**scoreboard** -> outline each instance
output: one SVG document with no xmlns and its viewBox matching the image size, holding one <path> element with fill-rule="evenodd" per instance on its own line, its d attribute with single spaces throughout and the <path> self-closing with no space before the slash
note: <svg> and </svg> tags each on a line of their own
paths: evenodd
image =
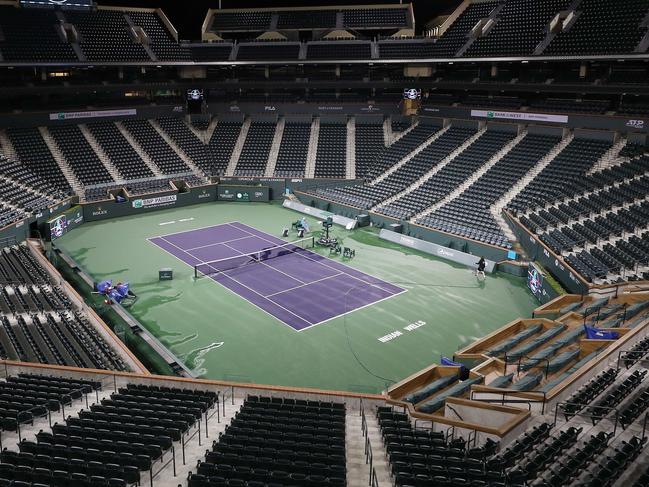
<svg viewBox="0 0 649 487">
<path fill-rule="evenodd" d="M 52 241 L 63 236 L 64 235 L 73 228 L 83 223 L 83 212 L 80 206 L 75 206 L 70 208 L 63 213 L 47 221 L 45 225 L 45 239 L 48 241 Z"/>
<path fill-rule="evenodd" d="M 543 301 L 544 287 L 544 276 L 543 272 L 537 265 L 530 261 L 528 268 L 528 274 L 527 283 L 528 287 L 532 293 L 539 301 Z"/>
</svg>

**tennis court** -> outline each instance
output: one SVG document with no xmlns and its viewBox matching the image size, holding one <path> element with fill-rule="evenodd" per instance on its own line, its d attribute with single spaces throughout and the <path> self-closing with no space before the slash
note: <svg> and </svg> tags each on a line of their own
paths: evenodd
<svg viewBox="0 0 649 487">
<path fill-rule="evenodd" d="M 353 311 L 403 293 L 404 289 L 303 248 L 308 244 L 309 240 L 291 243 L 239 222 L 231 222 L 197 229 L 150 238 L 149 241 L 195 269 L 198 277 L 203 276 L 211 279 L 240 296 L 297 331 L 301 331 Z"/>
</svg>

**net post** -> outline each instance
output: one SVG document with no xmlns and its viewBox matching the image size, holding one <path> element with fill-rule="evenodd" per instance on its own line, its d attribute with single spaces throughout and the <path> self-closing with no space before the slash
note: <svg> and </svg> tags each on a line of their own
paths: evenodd
<svg viewBox="0 0 649 487">
<path fill-rule="evenodd" d="M 194 278 L 195 280 L 198 279 L 198 266 L 196 265 L 194 265 Z"/>
</svg>

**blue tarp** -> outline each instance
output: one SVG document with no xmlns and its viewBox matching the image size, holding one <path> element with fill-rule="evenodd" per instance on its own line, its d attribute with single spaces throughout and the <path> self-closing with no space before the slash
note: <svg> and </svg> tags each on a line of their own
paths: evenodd
<svg viewBox="0 0 649 487">
<path fill-rule="evenodd" d="M 587 339 L 602 340 L 610 340 L 619 338 L 619 333 L 610 331 L 605 331 L 597 329 L 597 328 L 586 325 L 584 325 L 585 330 Z"/>
<path fill-rule="evenodd" d="M 112 280 L 105 280 L 98 283 L 96 287 L 99 293 L 102 294 L 118 303 L 120 303 L 129 293 L 129 283 L 119 283 L 113 287 Z"/>
</svg>

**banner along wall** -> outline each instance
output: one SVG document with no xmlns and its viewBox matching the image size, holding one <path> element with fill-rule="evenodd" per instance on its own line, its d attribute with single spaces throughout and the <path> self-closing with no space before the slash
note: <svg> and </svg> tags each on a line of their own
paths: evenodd
<svg viewBox="0 0 649 487">
<path fill-rule="evenodd" d="M 166 209 L 179 207 L 206 202 L 212 202 L 216 201 L 216 185 L 201 186 L 203 187 L 192 188 L 189 192 L 183 193 L 174 192 L 158 193 L 136 197 L 122 203 L 118 203 L 112 200 L 83 204 L 83 216 L 86 221 L 94 221 L 124 216 L 129 216 L 162 209 Z"/>
</svg>

